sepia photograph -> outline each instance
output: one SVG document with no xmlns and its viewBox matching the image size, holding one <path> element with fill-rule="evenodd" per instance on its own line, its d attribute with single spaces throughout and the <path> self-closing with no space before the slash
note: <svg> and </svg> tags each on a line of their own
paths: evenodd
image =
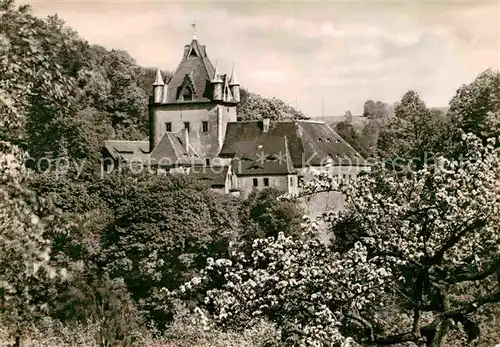
<svg viewBox="0 0 500 347">
<path fill-rule="evenodd" d="M 321 0 L 267 1 L 213 0 L 0 0 L 0 347 L 500 347 L 500 2 L 496 0 Z"/>
</svg>

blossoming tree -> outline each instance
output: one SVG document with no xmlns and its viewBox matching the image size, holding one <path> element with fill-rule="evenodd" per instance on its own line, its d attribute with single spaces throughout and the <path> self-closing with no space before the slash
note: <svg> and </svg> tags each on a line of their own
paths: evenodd
<svg viewBox="0 0 500 347">
<path fill-rule="evenodd" d="M 490 139 L 488 146 L 483 146 L 478 138 L 472 135 L 463 135 L 463 141 L 467 148 L 467 158 L 461 162 L 447 160 L 443 158 L 434 165 L 412 172 L 379 171 L 374 175 L 364 177 L 351 186 L 338 187 L 348 198 L 350 206 L 347 210 L 328 214 L 336 232 L 344 237 L 350 231 L 355 233 L 348 237 L 363 243 L 370 251 L 371 257 L 380 257 L 391 270 L 393 276 L 390 290 L 397 299 L 400 306 L 413 316 L 409 331 L 402 329 L 397 335 L 372 337 L 371 340 L 380 344 L 423 340 L 429 344 L 440 345 L 451 328 L 459 323 L 471 341 L 479 335 L 479 326 L 472 315 L 482 305 L 500 302 L 500 282 L 494 279 L 500 268 L 500 171 L 499 151 L 494 148 L 495 139 Z M 376 319 L 367 319 L 362 325 L 369 331 L 382 326 Z M 477 283 L 475 293 L 470 286 L 471 281 Z M 465 297 L 464 291 L 470 294 L 474 292 L 475 297 Z"/>
<path fill-rule="evenodd" d="M 328 346 L 342 344 L 348 337 L 365 345 L 383 345 L 411 341 L 436 346 L 442 345 L 448 334 L 459 325 L 470 341 L 477 338 L 479 327 L 474 315 L 481 307 L 500 302 L 499 264 L 500 260 L 500 172 L 499 150 L 492 145 L 484 146 L 476 137 L 463 135 L 468 148 L 468 158 L 460 163 L 441 158 L 435 165 L 409 172 L 389 171 L 381 167 L 347 185 L 324 173 L 305 186 L 304 194 L 315 194 L 321 191 L 339 190 L 348 198 L 345 210 L 327 212 L 324 216 L 331 224 L 337 240 L 329 247 L 314 238 L 315 222 L 305 220 L 306 230 L 302 238 L 285 237 L 281 234 L 276 238 L 254 240 L 251 256 L 234 251 L 229 259 L 211 260 L 201 275 L 180 288 L 172 295 L 186 295 L 194 291 L 203 295 L 202 306 L 221 324 L 234 326 L 250 324 L 257 317 L 265 316 L 281 328 L 283 340 L 289 345 Z"/>
</svg>

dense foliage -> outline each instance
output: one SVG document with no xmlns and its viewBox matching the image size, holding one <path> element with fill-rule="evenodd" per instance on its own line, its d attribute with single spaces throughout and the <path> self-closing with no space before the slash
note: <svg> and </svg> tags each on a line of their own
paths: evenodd
<svg viewBox="0 0 500 347">
<path fill-rule="evenodd" d="M 362 115 L 363 121 L 361 125 L 353 123 L 353 114 L 348 110 L 345 115 L 345 120 L 332 124 L 335 131 L 365 158 L 371 157 L 377 153 L 377 145 L 380 133 L 394 114 L 394 105 L 391 106 L 381 101 L 374 102 L 373 100 L 367 100 L 364 105 L 364 110 Z"/>
<path fill-rule="evenodd" d="M 334 124 L 334 130 L 359 153 L 366 158 L 370 157 L 372 153 L 372 149 L 373 141 L 372 134 L 368 135 L 366 129 L 371 126 L 368 122 L 361 131 L 355 128 L 353 124 L 347 120 L 345 120 Z"/>
<path fill-rule="evenodd" d="M 484 139 L 496 137 L 500 134 L 500 71 L 496 70 L 486 70 L 477 77 L 471 84 L 462 86 L 451 101 L 449 113 L 454 123 L 461 129 L 466 132 L 470 132 Z"/>
<path fill-rule="evenodd" d="M 278 199 L 283 193 L 276 189 L 270 188 L 260 191 L 253 191 L 249 196 L 240 206 L 239 213 L 239 217 L 242 224 L 241 229 L 241 239 L 251 244 L 253 240 L 258 238 L 277 237 L 281 231 L 286 235 L 295 235 L 300 234 L 302 218 L 304 212 L 295 201 L 283 201 Z"/>
<path fill-rule="evenodd" d="M 259 120 L 263 118 L 268 118 L 274 121 L 280 121 L 298 119 L 307 119 L 301 111 L 295 109 L 294 107 L 275 97 L 269 98 L 262 97 L 261 95 L 247 91 L 246 89 L 242 88 L 241 91 L 241 101 L 237 108 L 238 119 L 243 121 L 254 120 Z"/>
<path fill-rule="evenodd" d="M 377 154 L 382 157 L 389 158 L 403 162 L 411 161 L 411 164 L 421 168 L 424 164 L 432 162 L 433 158 L 436 154 L 442 154 L 449 155 L 453 150 L 453 144 L 452 136 L 458 128 L 451 122 L 449 117 L 439 111 L 428 109 L 425 104 L 414 91 L 409 91 L 403 97 L 400 103 L 395 107 L 393 116 L 385 123 L 380 132 L 377 147 Z M 458 142 L 461 139 L 454 139 Z"/>
<path fill-rule="evenodd" d="M 115 50 L 109 51 L 102 47 L 89 44 L 70 29 L 56 15 L 43 19 L 32 16 L 27 5 L 16 9 L 11 2 L 6 2 L 0 14 L 0 75 L 0 87 L 10 95 L 16 106 L 22 105 L 26 107 L 26 112 L 19 116 L 17 128 L 5 132 L 5 127 L 1 126 L 0 137 L 20 141 L 34 158 L 87 160 L 89 167 L 97 162 L 102 142 L 106 139 L 144 139 L 147 133 L 147 103 L 154 74 L 153 70 L 139 67 L 126 52 Z M 9 118 L 4 118 L 1 123 L 12 122 Z"/>
<path fill-rule="evenodd" d="M 204 187 L 181 176 L 177 177 L 156 178 L 144 177 L 141 181 L 136 178 L 125 177 L 117 182 L 113 177 L 103 183 L 108 185 L 111 193 L 108 199 L 114 203 L 112 207 L 115 218 L 102 235 L 101 244 L 104 249 L 102 253 L 103 266 L 112 277 L 123 277 L 132 296 L 151 312 L 158 312 L 158 304 L 156 300 L 157 290 L 163 287 L 174 289 L 192 276 L 197 269 L 203 267 L 207 257 L 219 257 L 226 254 L 228 242 L 235 239 L 238 227 L 238 220 L 235 207 L 236 202 L 231 199 L 209 191 Z"/>
</svg>

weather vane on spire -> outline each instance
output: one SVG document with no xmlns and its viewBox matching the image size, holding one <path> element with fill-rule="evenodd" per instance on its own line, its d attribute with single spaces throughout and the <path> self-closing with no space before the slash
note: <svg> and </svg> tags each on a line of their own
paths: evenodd
<svg viewBox="0 0 500 347">
<path fill-rule="evenodd" d="M 194 22 L 191 24 L 193 31 L 193 40 L 197 39 L 196 34 L 196 25 Z"/>
</svg>

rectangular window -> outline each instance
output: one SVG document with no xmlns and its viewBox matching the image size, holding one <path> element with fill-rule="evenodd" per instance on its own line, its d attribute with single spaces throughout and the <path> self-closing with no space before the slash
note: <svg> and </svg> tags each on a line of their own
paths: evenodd
<svg viewBox="0 0 500 347">
<path fill-rule="evenodd" d="M 203 121 L 202 124 L 202 131 L 204 132 L 208 132 L 208 121 Z"/>
<path fill-rule="evenodd" d="M 259 179 L 255 178 L 253 180 L 253 185 L 254 187 L 258 186 L 258 180 Z"/>
<path fill-rule="evenodd" d="M 269 186 L 269 178 L 264 178 L 263 180 L 264 186 Z"/>
<path fill-rule="evenodd" d="M 290 177 L 289 180 L 289 185 L 292 186 L 293 186 L 293 177 Z"/>
<path fill-rule="evenodd" d="M 184 128 L 187 129 L 188 133 L 190 130 L 190 123 L 188 122 L 184 122 Z"/>
<path fill-rule="evenodd" d="M 208 159 L 205 159 L 205 162 L 206 166 L 210 166 L 210 159 L 206 158 Z"/>
<path fill-rule="evenodd" d="M 165 125 L 165 131 L 168 132 L 172 132 L 172 123 L 170 122 L 166 122 Z"/>
</svg>

